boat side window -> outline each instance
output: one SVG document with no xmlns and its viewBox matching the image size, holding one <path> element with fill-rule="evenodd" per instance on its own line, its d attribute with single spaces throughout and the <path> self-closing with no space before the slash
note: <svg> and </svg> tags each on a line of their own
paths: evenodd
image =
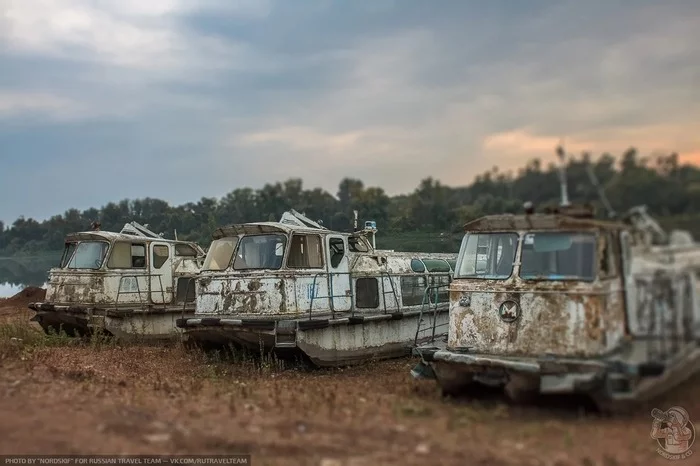
<svg viewBox="0 0 700 466">
<path fill-rule="evenodd" d="M 401 290 L 402 302 L 404 306 L 410 306 L 421 305 L 423 302 L 424 296 L 426 289 L 426 277 L 419 275 L 413 276 L 402 276 L 400 280 L 401 282 Z"/>
<path fill-rule="evenodd" d="M 377 308 L 379 304 L 378 282 L 376 278 L 358 278 L 356 281 L 356 308 Z"/>
<path fill-rule="evenodd" d="M 599 237 L 598 249 L 599 267 L 601 278 L 612 278 L 617 277 L 618 273 L 617 266 L 617 259 L 619 252 L 615 242 L 613 236 L 609 231 Z"/>
<path fill-rule="evenodd" d="M 348 238 L 348 244 L 350 252 L 361 252 L 359 253 L 369 252 L 370 248 L 367 242 L 363 237 L 359 236 L 352 236 Z"/>
<path fill-rule="evenodd" d="M 191 246 L 187 244 L 176 244 L 175 247 L 175 255 L 177 256 L 196 257 L 197 255 L 197 251 Z"/>
<path fill-rule="evenodd" d="M 451 270 L 453 273 L 456 269 L 456 260 L 447 260 L 447 261 L 451 268 Z"/>
<path fill-rule="evenodd" d="M 154 269 L 160 269 L 165 263 L 169 257 L 169 247 L 166 245 L 154 245 L 153 248 L 152 261 L 152 265 Z"/>
<path fill-rule="evenodd" d="M 259 235 L 247 235 L 240 239 L 236 254 L 234 261 L 234 270 L 252 270 L 269 269 L 276 270 L 280 268 L 283 260 L 286 243 L 286 236 L 279 234 L 263 234 Z"/>
<path fill-rule="evenodd" d="M 213 241 L 207 253 L 203 266 L 203 270 L 216 271 L 221 271 L 228 268 L 232 260 L 235 248 L 238 242 L 238 237 L 227 237 L 225 238 L 220 238 Z"/>
<path fill-rule="evenodd" d="M 423 262 L 419 259 L 412 259 L 411 262 L 411 268 L 413 272 L 420 273 L 424 273 L 425 271 L 425 266 Z"/>
<path fill-rule="evenodd" d="M 68 263 L 67 268 L 70 269 L 99 269 L 102 265 L 107 251 L 109 247 L 109 243 L 102 241 L 83 241 L 78 244 L 73 254 Z"/>
<path fill-rule="evenodd" d="M 146 268 L 146 248 L 145 244 L 131 244 L 131 258 L 132 268 Z"/>
<path fill-rule="evenodd" d="M 589 281 L 594 280 L 596 271 L 596 236 L 591 233 L 548 232 L 533 232 L 524 235 L 521 262 L 520 277 L 527 280 L 566 280 Z"/>
<path fill-rule="evenodd" d="M 323 267 L 323 257 L 321 236 L 312 234 L 293 234 L 291 240 L 289 256 L 287 260 L 287 266 L 291 268 L 319 268 Z"/>
<path fill-rule="evenodd" d="M 65 245 L 63 254 L 60 263 L 59 268 L 65 268 L 68 264 L 74 253 L 77 247 L 77 242 L 66 242 Z"/>
<path fill-rule="evenodd" d="M 337 268 L 340 264 L 345 254 L 345 247 L 343 238 L 337 237 L 329 237 L 330 260 L 330 264 L 332 268 Z"/>
<path fill-rule="evenodd" d="M 455 278 L 491 279 L 504 280 L 509 278 L 513 272 L 515 256 L 519 236 L 515 233 L 467 233 L 463 239 L 454 274 Z"/>
<path fill-rule="evenodd" d="M 137 268 L 146 268 L 146 248 L 144 243 L 134 243 L 122 241 L 118 241 L 114 243 L 108 263 L 108 267 L 114 269 Z"/>
<path fill-rule="evenodd" d="M 439 273 L 430 275 L 430 285 L 435 288 L 432 288 L 429 294 L 431 304 L 440 303 L 445 303 L 449 301 L 449 291 L 448 287 L 451 281 L 449 273 Z"/>
<path fill-rule="evenodd" d="M 450 266 L 446 260 L 440 259 L 433 259 L 423 258 L 422 261 L 425 265 L 429 273 L 446 273 L 450 272 Z"/>
</svg>

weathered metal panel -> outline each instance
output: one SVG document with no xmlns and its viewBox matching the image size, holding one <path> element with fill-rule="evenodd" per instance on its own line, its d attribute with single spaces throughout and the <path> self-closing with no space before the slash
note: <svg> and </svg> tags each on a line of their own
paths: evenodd
<svg viewBox="0 0 700 466">
<path fill-rule="evenodd" d="M 371 358 L 385 358 L 408 354 L 416 336 L 415 331 L 418 325 L 418 314 L 401 320 L 388 320 L 373 322 L 367 322 L 361 325 L 340 325 L 323 328 L 297 332 L 297 346 L 317 364 L 321 366 L 331 366 L 341 364 L 346 364 Z M 443 312 L 438 314 L 438 326 L 447 325 L 447 313 Z M 428 328 L 417 337 L 419 342 L 430 336 Z"/>
<path fill-rule="evenodd" d="M 118 304 L 147 304 L 149 300 L 149 278 L 145 276 L 133 276 L 138 274 L 125 274 L 102 272 L 86 272 L 82 273 L 71 271 L 51 271 L 45 302 L 60 304 L 104 305 L 117 303 L 118 298 Z M 121 289 L 118 293 L 121 284 Z"/>
<path fill-rule="evenodd" d="M 594 291 L 572 285 L 568 291 L 560 283 L 528 289 L 524 288 L 499 291 L 488 290 L 489 284 L 475 285 L 473 281 L 457 280 L 451 286 L 450 327 L 448 345 L 453 348 L 469 347 L 471 352 L 508 355 L 538 355 L 549 353 L 565 356 L 587 356 L 605 353 L 619 343 L 624 332 L 624 317 L 621 298 L 621 290 L 602 289 Z M 514 322 L 504 321 L 499 312 L 500 305 L 515 303 L 520 314 Z M 464 303 L 467 295 L 469 304 Z"/>
<path fill-rule="evenodd" d="M 112 334 L 117 337 L 126 339 L 138 336 L 148 336 L 149 339 L 168 339 L 182 332 L 176 327 L 175 323 L 176 319 L 181 318 L 180 314 L 174 313 L 156 313 L 136 312 L 128 316 L 128 318 L 103 317 L 97 316 L 93 317 L 91 324 L 95 326 L 102 326 Z M 189 312 L 188 316 L 193 315 Z"/>
<path fill-rule="evenodd" d="M 227 315 L 295 315 L 309 312 L 312 296 L 327 296 L 328 289 L 326 280 L 317 280 L 315 291 L 312 287 L 314 276 L 292 277 L 282 275 L 248 274 L 231 274 L 233 273 L 210 275 L 205 273 L 199 279 L 197 283 L 196 314 Z M 314 310 L 318 311 L 325 304 L 327 310 L 327 299 L 315 299 Z"/>
<path fill-rule="evenodd" d="M 45 301 L 59 304 L 96 303 L 102 303 L 109 302 L 105 295 L 104 286 L 106 273 L 81 273 L 70 271 L 65 272 L 56 270 L 52 270 L 49 275 L 49 280 Z"/>
</svg>

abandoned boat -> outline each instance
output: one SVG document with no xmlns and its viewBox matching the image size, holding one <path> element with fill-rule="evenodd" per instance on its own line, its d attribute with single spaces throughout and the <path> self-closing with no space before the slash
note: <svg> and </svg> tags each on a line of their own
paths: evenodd
<svg viewBox="0 0 700 466">
<path fill-rule="evenodd" d="M 614 221 L 594 220 L 592 211 L 565 206 L 551 213 L 487 216 L 467 223 L 450 291 L 449 326 L 437 330 L 435 340 L 416 345 L 414 352 L 422 361 L 411 371 L 414 377 L 436 380 L 444 394 L 458 394 L 476 383 L 500 387 L 514 400 L 526 400 L 537 394 L 586 394 L 604 411 L 625 410 L 660 394 L 700 371 L 700 300 L 698 294 L 698 274 L 700 270 L 700 247 L 686 233 L 669 235 L 683 240 L 674 244 L 643 208 L 634 208 L 625 219 Z"/>
<path fill-rule="evenodd" d="M 50 270 L 46 296 L 44 302 L 30 303 L 29 308 L 37 312 L 32 321 L 37 321 L 46 333 L 64 331 L 70 336 L 82 336 L 91 334 L 98 329 L 109 335 L 125 338 L 138 336 L 157 339 L 170 337 L 179 333 L 175 323 L 175 319 L 193 315 L 195 306 L 194 279 L 199 272 L 205 253 L 195 242 L 166 239 L 134 221 L 125 225 L 119 233 L 99 230 L 97 226 L 92 230 L 67 235 L 63 255 L 59 266 Z"/>
<path fill-rule="evenodd" d="M 413 343 L 431 337 L 428 333 L 416 335 L 417 321 L 434 319 L 438 325 L 447 323 L 448 300 L 447 287 L 451 279 L 457 254 L 433 254 L 405 253 L 374 249 L 376 225 L 368 221 L 364 230 L 352 233 L 331 231 L 292 209 L 284 214 L 280 222 L 247 223 L 223 227 L 216 230 L 196 286 L 196 309 L 194 317 L 177 320 L 177 325 L 183 329 L 185 341 L 205 346 L 231 345 L 245 347 L 257 352 L 271 350 L 281 353 L 305 354 L 316 366 L 346 365 L 373 358 L 380 359 L 410 354 Z"/>
</svg>

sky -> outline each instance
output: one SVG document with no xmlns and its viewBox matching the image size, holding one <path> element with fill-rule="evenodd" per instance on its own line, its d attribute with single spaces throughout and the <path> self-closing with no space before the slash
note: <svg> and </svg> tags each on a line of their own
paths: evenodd
<svg viewBox="0 0 700 466">
<path fill-rule="evenodd" d="M 700 162 L 700 2 L 641 0 L 487 0 L 367 0 L 0 0 L 0 220 L 10 223 L 20 215 L 41 220 L 74 207 L 82 210 L 127 198 L 158 197 L 174 204 L 221 196 L 238 187 L 260 188 L 266 183 L 301 177 L 306 188 L 322 187 L 335 195 L 339 181 L 347 175 L 384 188 L 390 194 L 409 193 L 429 175 L 449 185 L 467 185 L 479 174 L 496 165 L 503 171 L 520 167 L 533 157 L 554 161 L 554 147 L 563 138 L 568 152 L 621 153 L 632 145 L 644 154 L 678 152 L 682 160 Z"/>
</svg>

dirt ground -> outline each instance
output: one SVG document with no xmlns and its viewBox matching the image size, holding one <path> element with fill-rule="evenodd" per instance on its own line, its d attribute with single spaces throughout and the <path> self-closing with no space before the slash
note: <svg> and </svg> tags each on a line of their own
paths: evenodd
<svg viewBox="0 0 700 466">
<path fill-rule="evenodd" d="M 700 402 L 696 396 L 700 381 L 697 377 L 633 416 L 613 418 L 599 416 L 573 404 L 545 400 L 536 406 L 512 406 L 496 395 L 457 400 L 442 398 L 434 382 L 413 380 L 409 372 L 415 361 L 408 358 L 346 369 L 320 370 L 286 367 L 273 360 L 221 360 L 177 346 L 122 345 L 104 341 L 80 342 L 45 336 L 27 323 L 31 314 L 25 304 L 35 299 L 30 295 L 0 302 L 0 454 L 251 454 L 253 465 L 276 464 L 336 466 L 343 465 L 577 465 L 670 464 L 656 452 L 657 444 L 650 437 L 652 407 L 682 406 L 700 423 Z M 698 464 L 693 456 L 677 464 Z"/>
</svg>

